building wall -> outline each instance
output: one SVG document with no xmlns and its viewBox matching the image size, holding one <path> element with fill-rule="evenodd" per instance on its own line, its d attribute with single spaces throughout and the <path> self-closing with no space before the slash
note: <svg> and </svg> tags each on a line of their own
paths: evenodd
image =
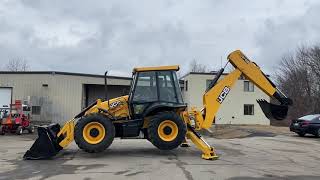
<svg viewBox="0 0 320 180">
<path fill-rule="evenodd" d="M 254 86 L 254 92 L 244 92 L 244 80 L 238 80 L 233 88 L 224 101 L 219 110 L 216 116 L 216 124 L 259 124 L 268 125 L 270 124 L 270 120 L 266 118 L 260 107 L 256 101 L 256 99 L 265 99 L 270 102 L 270 98 L 259 89 L 258 87 Z M 188 103 L 188 107 L 196 106 L 200 110 L 203 106 L 203 95 L 206 89 L 206 81 L 214 78 L 214 74 L 190 74 L 184 77 L 184 82 L 185 80 L 183 95 L 185 102 Z M 244 115 L 244 104 L 254 104 L 254 115 Z M 188 81 L 188 91 L 186 91 L 186 81 Z"/>
<path fill-rule="evenodd" d="M 52 119 L 51 108 L 52 102 L 49 98 L 48 95 L 48 90 L 46 90 L 43 86 L 42 88 L 42 84 L 51 84 L 52 80 L 50 76 L 46 75 L 33 75 L 35 74 L 27 75 L 11 75 L 1 74 L 0 77 L 0 87 L 12 87 L 12 104 L 16 99 L 28 101 L 32 102 L 32 105 L 37 106 L 43 106 L 41 111 L 44 112 L 40 115 L 35 115 L 34 118 L 36 120 L 40 120 L 40 118 L 47 117 L 51 120 Z"/>
<path fill-rule="evenodd" d="M 92 77 L 72 75 L 53 74 L 0 74 L 0 87 L 13 87 L 13 100 L 18 99 L 30 102 L 30 106 L 41 106 L 41 115 L 33 115 L 33 120 L 36 121 L 55 122 L 62 123 L 70 119 L 81 111 L 83 105 L 84 89 L 84 84 L 104 84 L 104 80 L 103 77 Z M 113 85 L 130 85 L 130 78 L 126 79 L 108 78 L 108 84 Z M 42 85 L 47 84 L 47 87 Z"/>
</svg>

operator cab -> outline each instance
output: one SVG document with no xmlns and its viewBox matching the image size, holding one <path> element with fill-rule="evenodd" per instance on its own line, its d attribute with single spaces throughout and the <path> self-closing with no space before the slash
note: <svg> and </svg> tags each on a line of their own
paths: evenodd
<svg viewBox="0 0 320 180">
<path fill-rule="evenodd" d="M 134 68 L 133 73 L 133 79 L 129 96 L 130 110 L 132 115 L 136 118 L 147 116 L 149 114 L 153 112 L 151 111 L 158 112 L 155 110 L 161 108 L 164 109 L 181 108 L 185 108 L 186 106 L 183 101 L 181 91 L 177 77 L 176 73 L 179 69 L 179 66 L 161 66 L 159 67 L 152 67 L 138 68 Z"/>
</svg>

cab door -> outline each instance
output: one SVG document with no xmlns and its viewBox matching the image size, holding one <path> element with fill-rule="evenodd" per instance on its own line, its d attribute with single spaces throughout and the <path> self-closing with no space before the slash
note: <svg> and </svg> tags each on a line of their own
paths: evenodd
<svg viewBox="0 0 320 180">
<path fill-rule="evenodd" d="M 153 103 L 158 101 L 159 97 L 158 95 L 157 84 L 156 72 L 154 71 L 147 71 L 145 72 L 136 72 L 133 82 L 132 87 L 133 85 L 130 95 L 129 99 L 129 103 L 131 108 L 131 115 L 135 118 L 141 118 L 141 116 L 145 109 Z"/>
</svg>

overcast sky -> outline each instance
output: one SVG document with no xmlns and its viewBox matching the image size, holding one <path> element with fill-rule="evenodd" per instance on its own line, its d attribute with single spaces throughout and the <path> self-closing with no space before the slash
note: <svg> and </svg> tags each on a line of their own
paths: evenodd
<svg viewBox="0 0 320 180">
<path fill-rule="evenodd" d="M 129 76 L 134 66 L 150 66 L 180 64 L 184 73 L 188 71 L 190 60 L 195 59 L 213 70 L 219 69 L 221 56 L 224 64 L 227 54 L 236 49 L 241 49 L 250 58 L 258 63 L 267 73 L 272 74 L 282 55 L 292 51 L 300 45 L 316 44 L 320 42 L 320 0 L 314 0 L 202 0 L 157 1 L 143 0 L 138 1 L 104 0 L 99 1 L 87 0 L 63 0 L 59 1 L 45 0 L 0 0 L 0 65 L 3 69 L 4 64 L 11 58 L 22 58 L 27 60 L 32 70 L 46 70 L 102 74 L 107 69 L 114 75 Z"/>
</svg>

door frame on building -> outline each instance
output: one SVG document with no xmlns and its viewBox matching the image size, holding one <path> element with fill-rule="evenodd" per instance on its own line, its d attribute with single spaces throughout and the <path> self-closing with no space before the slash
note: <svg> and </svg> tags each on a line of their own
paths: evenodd
<svg viewBox="0 0 320 180">
<path fill-rule="evenodd" d="M 10 103 L 9 103 L 7 108 L 6 106 L 6 108 L 2 106 L 0 107 L 0 111 L 2 111 L 2 109 L 6 109 L 10 111 L 10 105 L 12 104 L 13 96 L 13 87 L 1 86 L 0 85 L 0 89 L 10 89 L 11 95 L 10 99 Z"/>
</svg>

